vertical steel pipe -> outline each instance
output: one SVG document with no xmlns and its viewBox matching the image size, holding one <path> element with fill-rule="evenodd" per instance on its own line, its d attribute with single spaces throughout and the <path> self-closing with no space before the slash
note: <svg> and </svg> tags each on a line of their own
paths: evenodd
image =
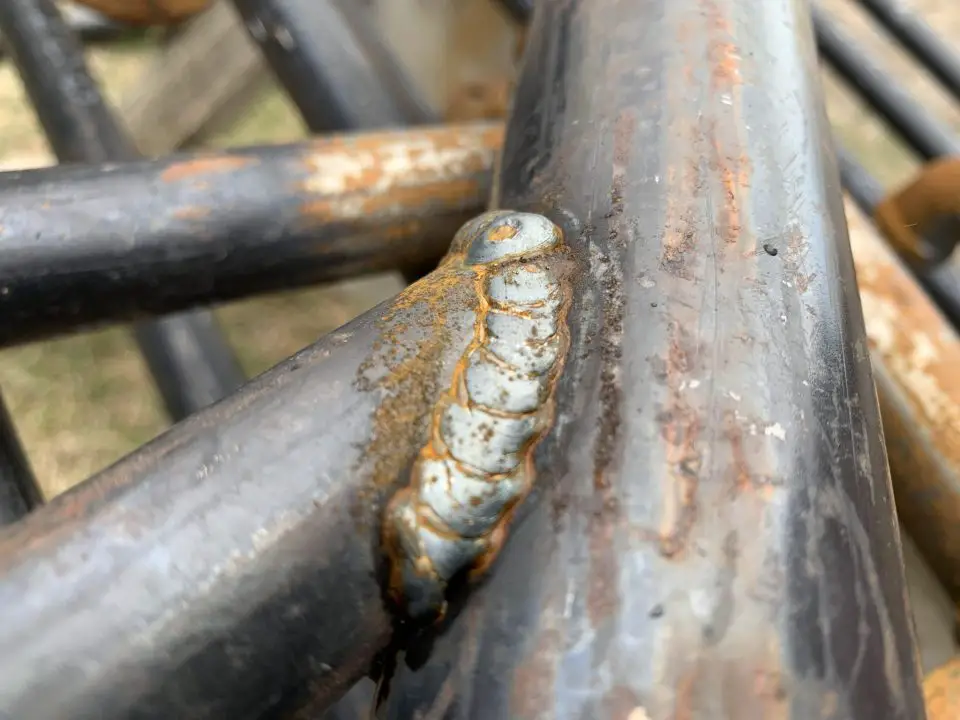
<svg viewBox="0 0 960 720">
<path fill-rule="evenodd" d="M 410 641 L 388 686 L 383 717 L 510 718 L 882 718 L 915 720 L 924 714 L 887 463 L 836 168 L 818 80 L 813 34 L 805 3 L 792 0 L 575 0 L 537 4 L 498 181 L 496 206 L 546 212 L 563 226 L 578 267 L 569 331 L 573 343 L 557 392 L 556 424 L 536 453 L 537 492 L 517 513 L 511 536 L 488 578 L 451 621 Z"/>
<path fill-rule="evenodd" d="M 42 504 L 43 500 L 42 492 L 30 466 L 5 403 L 0 395 L 0 528 L 24 517 L 28 512 Z"/>
<path fill-rule="evenodd" d="M 111 113 L 85 65 L 82 46 L 64 22 L 52 0 L 9 0 L 0 3 L 0 29 L 52 148 L 61 162 L 100 162 L 130 160 L 137 156 L 136 150 Z M 157 322 L 136 326 L 135 335 L 170 414 L 175 418 L 181 418 L 219 399 L 244 381 L 242 370 L 211 315 L 201 312 L 166 317 Z"/>
</svg>

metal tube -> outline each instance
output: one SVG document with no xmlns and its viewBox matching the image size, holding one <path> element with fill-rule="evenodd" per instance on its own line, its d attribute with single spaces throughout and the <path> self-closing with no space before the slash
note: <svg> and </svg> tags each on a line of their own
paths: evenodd
<svg viewBox="0 0 960 720">
<path fill-rule="evenodd" d="M 361 677 L 391 639 L 393 621 L 382 598 L 380 536 L 382 500 L 401 480 L 429 429 L 430 409 L 474 331 L 476 315 L 473 276 L 450 262 L 401 294 L 243 386 L 236 394 L 196 414 L 119 463 L 63 495 L 0 534 L 0 715 L 21 718 L 79 717 L 161 719 L 177 718 L 253 720 L 299 710 L 313 718 Z"/>
<path fill-rule="evenodd" d="M 867 11 L 931 73 L 956 97 L 960 99 L 960 58 L 951 45 L 945 42 L 919 15 L 903 5 L 900 0 L 859 0 L 859 4 Z"/>
<path fill-rule="evenodd" d="M 135 160 L 137 152 L 110 112 L 85 65 L 82 47 L 65 23 L 51 0 L 6 0 L 0 4 L 0 31 L 24 82 L 25 87 L 54 152 L 62 163 Z M 175 418 L 183 417 L 219 399 L 244 381 L 243 372 L 225 339 L 219 332 L 214 317 L 193 313 L 164 319 L 162 323 L 144 324 L 135 327 L 136 338 L 161 392 L 169 413 Z"/>
<path fill-rule="evenodd" d="M 14 425 L 4 400 L 0 396 L 0 528 L 21 518 L 43 503 L 43 494 L 33 473 L 20 442 Z"/>
<path fill-rule="evenodd" d="M 244 19 L 251 37 L 258 43 L 271 69 L 297 107 L 304 122 L 312 133 L 370 130 L 411 125 L 436 124 L 440 119 L 420 95 L 368 17 L 368 9 L 350 0 L 234 0 L 234 4 Z M 433 268 L 433 263 L 405 268 L 406 281 L 414 281 Z"/>
<path fill-rule="evenodd" d="M 924 714 L 885 453 L 837 175 L 818 80 L 812 30 L 804 4 L 788 0 L 578 0 L 537 4 L 504 151 L 495 206 L 545 211 L 563 225 L 578 267 L 569 333 L 574 340 L 558 390 L 555 426 L 536 453 L 537 493 L 519 512 L 499 563 L 447 627 L 407 647 L 381 712 L 384 717 L 639 718 L 883 717 L 915 720 Z"/>
<path fill-rule="evenodd" d="M 234 0 L 251 36 L 260 46 L 275 75 L 299 109 L 304 121 L 313 133 L 352 130 L 371 130 L 411 124 L 433 124 L 439 119 L 418 94 L 366 16 L 366 9 L 349 1 L 327 0 Z"/>
<path fill-rule="evenodd" d="M 108 321 L 129 320 L 245 296 L 389 269 L 436 265 L 458 227 L 487 203 L 494 158 L 502 143 L 502 125 L 479 124 L 318 138 L 300 144 L 168 157 L 158 160 L 94 166 L 78 165 L 0 174 L 0 314 L 0 345 L 32 340 Z"/>
<path fill-rule="evenodd" d="M 819 51 L 822 56 L 847 83 L 872 106 L 875 111 L 925 159 L 945 155 L 960 154 L 960 143 L 950 129 L 941 123 L 929 113 L 888 73 L 875 63 L 856 41 L 837 27 L 837 23 L 818 7 L 814 6 L 812 12 Z"/>
</svg>

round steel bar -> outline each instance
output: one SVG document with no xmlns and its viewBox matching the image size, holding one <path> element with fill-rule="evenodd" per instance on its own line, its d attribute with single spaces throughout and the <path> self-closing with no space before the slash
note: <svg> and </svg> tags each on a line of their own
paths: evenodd
<svg viewBox="0 0 960 720">
<path fill-rule="evenodd" d="M 491 123 L 360 135 L 330 136 L 294 145 L 166 157 L 162 160 L 93 166 L 68 166 L 0 175 L 0 310 L 5 320 L 0 329 L 0 345 L 28 341 L 109 321 L 126 320 L 371 272 L 433 264 L 442 256 L 458 226 L 485 206 L 490 190 L 491 169 L 502 140 L 502 127 Z"/>
<path fill-rule="evenodd" d="M 408 646 L 390 686 L 383 717 L 491 718 L 614 717 L 623 718 L 924 717 L 885 452 L 836 170 L 817 75 L 813 34 L 804 4 L 786 0 L 578 0 L 537 4 L 504 151 L 495 207 L 544 212 L 562 225 L 579 265 L 570 331 L 573 343 L 558 390 L 556 426 L 536 452 L 537 491 L 515 520 L 513 533 L 487 581 L 449 625 Z"/>
<path fill-rule="evenodd" d="M 69 717 L 238 720 L 280 716 L 315 717 L 362 676 L 391 639 L 393 622 L 382 596 L 380 540 L 381 499 L 399 480 L 422 442 L 433 398 L 474 330 L 473 277 L 457 267 L 446 267 L 412 286 L 396 299 L 359 318 L 242 387 L 238 393 L 198 413 L 102 473 L 58 497 L 0 535 L 0 714 L 18 718 Z"/>
<path fill-rule="evenodd" d="M 960 100 L 960 58 L 955 49 L 925 22 L 922 17 L 903 4 L 900 0 L 858 0 L 860 5 L 866 10 L 933 75 L 956 97 Z"/>
<path fill-rule="evenodd" d="M 97 162 L 131 160 L 137 157 L 136 150 L 112 115 L 85 64 L 82 45 L 66 24 L 52 0 L 6 0 L 0 4 L 0 30 L 47 137 L 60 162 Z M 181 418 L 221 398 L 244 381 L 244 373 L 214 318 L 201 313 L 165 318 L 163 322 L 139 325 L 135 329 L 136 338 L 171 416 Z"/>
<path fill-rule="evenodd" d="M 951 131 L 923 108 L 888 72 L 884 71 L 856 41 L 840 29 L 827 13 L 814 5 L 812 11 L 819 52 L 828 63 L 857 93 L 861 95 L 884 120 L 926 159 L 943 155 L 960 154 L 960 142 Z"/>
<path fill-rule="evenodd" d="M 297 106 L 307 126 L 315 133 L 350 130 L 368 130 L 412 124 L 430 124 L 437 121 L 436 115 L 419 95 L 366 16 L 366 9 L 348 1 L 328 0 L 234 0 L 234 4 L 244 19 L 251 37 L 260 45 L 267 60 L 283 87 Z"/>
</svg>

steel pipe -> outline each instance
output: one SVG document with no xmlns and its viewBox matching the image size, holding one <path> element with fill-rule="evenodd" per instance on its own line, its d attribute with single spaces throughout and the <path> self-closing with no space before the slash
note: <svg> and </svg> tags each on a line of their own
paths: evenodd
<svg viewBox="0 0 960 720">
<path fill-rule="evenodd" d="M 490 191 L 491 168 L 502 141 L 502 127 L 493 123 L 354 135 L 328 136 L 299 144 L 167 157 L 160 160 L 103 165 L 78 165 L 0 174 L 0 312 L 3 316 L 0 345 L 32 340 L 109 321 L 129 320 L 247 296 L 388 269 L 436 265 L 457 228 L 485 205 Z"/>
<path fill-rule="evenodd" d="M 946 88 L 956 97 L 960 99 L 960 58 L 951 45 L 946 42 L 924 21 L 922 17 L 908 7 L 900 0 L 858 0 L 859 4 L 876 20 Z"/>
<path fill-rule="evenodd" d="M 274 74 L 299 110 L 303 120 L 312 133 L 355 131 L 439 123 L 439 117 L 420 94 L 368 17 L 369 9 L 349 0 L 233 0 L 251 36 L 259 45 Z M 425 265 L 407 267 L 403 275 L 412 282 L 434 266 L 429 260 Z"/>
<path fill-rule="evenodd" d="M 252 38 L 258 43 L 277 78 L 297 107 L 310 130 L 315 133 L 376 129 L 413 124 L 433 124 L 439 119 L 417 92 L 366 16 L 367 9 L 347 0 L 233 0 Z"/>
<path fill-rule="evenodd" d="M 645 0 L 579 0 L 537 4 L 503 156 L 495 206 L 546 212 L 563 226 L 577 266 L 569 331 L 573 342 L 558 390 L 555 426 L 536 452 L 537 491 L 520 509 L 499 561 L 477 593 L 442 625 L 409 642 L 386 689 L 382 717 L 511 718 L 596 717 L 637 718 L 883 717 L 914 720 L 924 716 L 885 452 L 837 175 L 818 82 L 812 29 L 804 4 L 786 0 Z"/>
<path fill-rule="evenodd" d="M 136 159 L 136 150 L 111 113 L 86 67 L 82 47 L 62 18 L 52 0 L 6 0 L 0 4 L 0 29 L 52 149 L 62 163 L 119 161 Z M 242 383 L 244 378 L 240 365 L 212 317 L 202 312 L 166 318 L 159 322 L 135 327 L 135 336 L 171 416 L 181 418 L 219 399 Z"/>
<path fill-rule="evenodd" d="M 114 718 L 263 718 L 299 711 L 312 718 L 362 676 L 391 639 L 393 622 L 382 594 L 380 540 L 381 501 L 402 478 L 429 428 L 430 409 L 474 331 L 477 307 L 472 275 L 452 261 L 401 294 L 245 385 L 237 394 L 200 412 L 104 472 L 60 496 L 0 534 L 0 715 L 21 718 L 83 717 Z"/>
<path fill-rule="evenodd" d="M 29 464 L 4 400 L 0 396 L 0 528 L 20 519 L 43 503 L 43 494 Z"/>
<path fill-rule="evenodd" d="M 960 154 L 960 143 L 952 131 L 924 109 L 889 73 L 884 71 L 855 40 L 841 30 L 828 14 L 814 5 L 812 10 L 819 52 L 834 70 L 860 95 L 867 101 L 882 119 L 907 141 L 923 158 L 928 159 L 942 155 Z"/>
</svg>

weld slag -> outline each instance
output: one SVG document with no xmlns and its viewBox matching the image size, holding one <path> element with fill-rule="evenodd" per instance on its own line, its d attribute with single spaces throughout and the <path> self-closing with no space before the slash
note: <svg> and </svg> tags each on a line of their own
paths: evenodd
<svg viewBox="0 0 960 720">
<path fill-rule="evenodd" d="M 560 263 L 550 262 L 566 249 L 561 229 L 538 214 L 494 210 L 469 221 L 455 235 L 449 258 L 473 274 L 478 309 L 471 341 L 458 360 L 450 384 L 433 408 L 429 441 L 421 448 L 411 468 L 409 484 L 394 495 L 386 509 L 383 538 L 391 563 L 390 592 L 413 619 L 442 618 L 446 609 L 446 588 L 452 578 L 466 569 L 474 578 L 489 568 L 505 540 L 512 512 L 532 488 L 535 478 L 533 450 L 553 423 L 555 389 L 570 342 L 566 321 L 572 289 Z"/>
</svg>

